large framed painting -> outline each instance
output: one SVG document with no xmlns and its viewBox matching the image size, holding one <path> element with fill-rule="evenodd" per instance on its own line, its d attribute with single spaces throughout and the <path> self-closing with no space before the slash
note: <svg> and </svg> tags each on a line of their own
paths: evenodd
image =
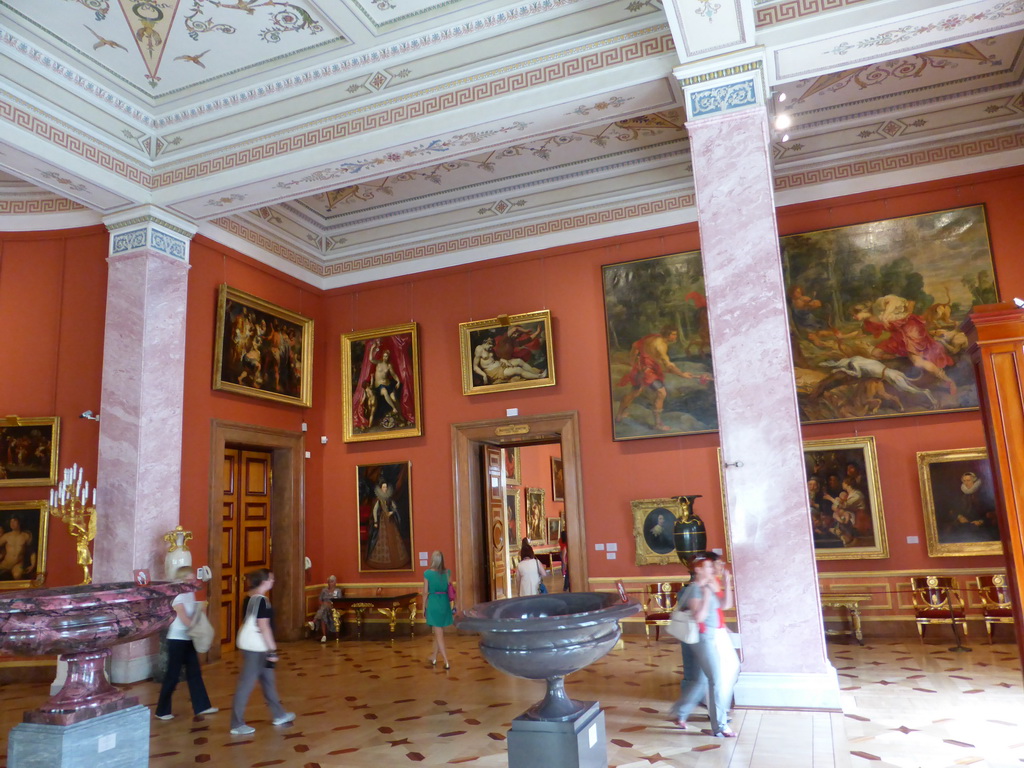
<svg viewBox="0 0 1024 768">
<path fill-rule="evenodd" d="M 506 488 L 506 511 L 507 523 L 506 527 L 507 533 L 509 551 L 518 550 L 521 541 L 520 534 L 521 526 L 520 522 L 521 518 L 520 504 L 521 500 L 520 489 L 515 487 L 510 488 Z"/>
<path fill-rule="evenodd" d="M 550 461 L 551 465 L 552 495 L 552 501 L 560 502 L 564 501 L 564 472 L 563 461 L 561 457 L 552 456 Z"/>
<path fill-rule="evenodd" d="M 355 442 L 419 436 L 422 432 L 418 331 L 416 322 L 380 329 L 342 334 L 341 341 L 343 426 L 344 442 Z"/>
<path fill-rule="evenodd" d="M 804 452 L 809 500 L 816 558 L 821 560 L 882 558 L 889 557 L 874 437 L 862 437 L 805 441 Z"/>
<path fill-rule="evenodd" d="M 557 545 L 559 542 L 560 535 L 562 528 L 562 522 L 561 518 L 547 518 L 547 543 Z"/>
<path fill-rule="evenodd" d="M 674 533 L 676 520 L 682 516 L 682 507 L 678 498 L 657 498 L 631 501 L 637 565 L 681 565 L 676 551 Z"/>
<path fill-rule="evenodd" d="M 357 504 L 359 547 L 359 572 L 413 571 L 413 536 L 411 494 L 411 461 L 357 466 Z"/>
<path fill-rule="evenodd" d="M 710 432 L 718 428 L 713 378 L 707 307 L 700 252 L 684 253 L 603 266 L 603 282 L 614 440 L 622 440 Z"/>
<path fill-rule="evenodd" d="M 0 502 L 0 589 L 17 589 L 41 586 L 45 581 L 48 526 L 48 504 L 44 501 Z"/>
<path fill-rule="evenodd" d="M 220 390 L 307 407 L 312 405 L 313 320 L 259 298 L 222 284 L 219 289 L 213 379 L 213 389 Z"/>
<path fill-rule="evenodd" d="M 60 417 L 34 417 L 20 418 L 15 415 L 0 419 L 0 487 L 21 486 L 42 486 L 55 485 L 57 481 L 60 428 Z"/>
<path fill-rule="evenodd" d="M 556 382 L 551 316 L 547 309 L 523 314 L 501 316 L 491 319 L 461 323 L 459 327 L 463 394 L 468 395 L 540 387 L 553 386 Z"/>
<path fill-rule="evenodd" d="M 541 488 L 527 488 L 525 492 L 525 530 L 522 537 L 528 538 L 533 546 L 546 545 L 546 523 L 545 502 L 546 490 Z"/>
<path fill-rule="evenodd" d="M 517 485 L 521 484 L 521 476 L 520 451 L 519 447 L 506 447 L 502 449 L 505 462 L 505 479 L 507 485 Z"/>
<path fill-rule="evenodd" d="M 998 301 L 984 209 L 981 205 L 783 237 L 781 246 L 790 316 L 790 326 L 801 421 L 811 423 L 975 409 L 979 403 L 973 367 L 967 351 L 968 339 L 958 328 L 973 306 Z"/>
<path fill-rule="evenodd" d="M 930 557 L 951 556 L 1001 555 L 1003 551 L 999 530 L 992 468 L 985 447 L 951 450 L 918 452 L 917 459 L 928 553 Z"/>
</svg>

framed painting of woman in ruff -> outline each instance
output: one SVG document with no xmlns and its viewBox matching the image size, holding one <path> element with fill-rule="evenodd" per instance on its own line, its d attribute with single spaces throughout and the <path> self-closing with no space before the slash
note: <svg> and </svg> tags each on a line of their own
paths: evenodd
<svg viewBox="0 0 1024 768">
<path fill-rule="evenodd" d="M 357 465 L 357 505 L 359 544 L 359 572 L 386 571 L 414 571 L 412 554 L 413 548 L 411 511 L 411 462 L 399 462 L 387 464 Z"/>
</svg>

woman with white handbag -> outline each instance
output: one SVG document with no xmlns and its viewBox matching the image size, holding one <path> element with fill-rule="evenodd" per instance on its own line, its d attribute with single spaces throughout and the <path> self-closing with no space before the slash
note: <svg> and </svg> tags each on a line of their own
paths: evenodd
<svg viewBox="0 0 1024 768">
<path fill-rule="evenodd" d="M 172 696 L 180 677 L 181 669 L 184 665 L 193 710 L 196 716 L 218 713 L 218 708 L 212 706 L 202 678 L 199 659 L 189 629 L 200 620 L 199 613 L 203 610 L 196 601 L 194 591 L 177 595 L 172 602 L 175 618 L 168 630 L 167 640 L 168 656 L 167 666 L 154 715 L 161 720 L 173 719 L 171 708 Z M 190 567 L 182 566 L 175 573 L 175 580 L 179 582 L 195 580 L 195 573 Z"/>
<path fill-rule="evenodd" d="M 723 640 L 728 640 L 722 612 L 732 605 L 731 585 L 728 578 L 723 586 L 724 594 L 720 600 L 717 590 L 718 584 L 715 573 L 715 564 L 709 557 L 697 556 L 691 564 L 694 577 L 680 595 L 680 607 L 685 607 L 700 625 L 700 636 L 698 642 L 692 645 L 693 654 L 706 680 L 683 680 L 680 697 L 671 708 L 672 717 L 679 727 L 686 729 L 686 720 L 700 701 L 706 696 L 712 734 L 717 737 L 735 738 L 737 734 L 728 727 L 728 709 L 736 676 L 728 663 L 724 667 L 720 649 Z"/>
<path fill-rule="evenodd" d="M 242 666 L 232 705 L 231 735 L 248 735 L 256 730 L 244 722 L 244 710 L 257 680 L 260 684 L 267 704 L 273 716 L 272 724 L 276 726 L 288 724 L 295 720 L 295 714 L 284 710 L 277 692 L 274 671 L 278 658 L 277 644 L 273 636 L 272 622 L 273 612 L 269 601 L 266 596 L 274 584 L 274 575 L 268 569 L 260 569 L 246 575 L 248 596 L 243 605 L 244 619 L 236 638 L 236 645 L 242 652 Z"/>
</svg>

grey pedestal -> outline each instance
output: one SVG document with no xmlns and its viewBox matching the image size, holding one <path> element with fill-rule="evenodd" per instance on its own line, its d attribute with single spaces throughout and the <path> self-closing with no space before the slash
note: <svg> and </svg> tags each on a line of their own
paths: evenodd
<svg viewBox="0 0 1024 768">
<path fill-rule="evenodd" d="M 30 723 L 19 723 L 9 732 L 7 759 L 8 768 L 139 768 L 147 768 L 149 761 L 150 710 L 142 705 L 133 707 L 66 726 Z"/>
<path fill-rule="evenodd" d="M 589 702 L 589 707 L 574 720 L 565 722 L 532 720 L 522 715 L 514 719 L 508 735 L 509 768 L 535 768 L 540 765 L 549 768 L 608 768 L 604 715 L 598 702 Z"/>
</svg>

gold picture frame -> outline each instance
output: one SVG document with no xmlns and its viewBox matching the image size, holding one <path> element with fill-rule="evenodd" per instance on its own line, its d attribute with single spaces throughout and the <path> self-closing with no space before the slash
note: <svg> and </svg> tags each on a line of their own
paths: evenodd
<svg viewBox="0 0 1024 768">
<path fill-rule="evenodd" d="M 1002 555 L 1003 549 L 998 523 L 994 481 L 991 464 L 985 447 L 918 452 L 917 461 L 928 553 L 930 557 Z"/>
<path fill-rule="evenodd" d="M 413 532 L 411 480 L 411 461 L 399 461 L 391 463 L 357 465 L 356 470 L 359 555 L 358 569 L 359 573 L 415 571 Z"/>
<path fill-rule="evenodd" d="M 343 423 L 343 438 L 345 442 L 356 442 L 403 438 L 423 435 L 421 399 L 418 324 L 413 322 L 379 329 L 348 333 L 341 335 L 341 356 Z"/>
<path fill-rule="evenodd" d="M 222 283 L 219 288 L 216 327 L 214 345 L 213 389 L 307 407 L 312 405 L 313 320 Z"/>
<path fill-rule="evenodd" d="M 506 485 L 521 485 L 521 460 L 519 447 L 503 447 L 503 452 L 505 463 Z"/>
<path fill-rule="evenodd" d="M 20 589 L 42 586 L 45 581 L 48 534 L 49 506 L 45 500 L 33 501 L 0 502 L 0 542 L 3 546 L 4 556 L 0 565 L 0 589 Z"/>
<path fill-rule="evenodd" d="M 60 430 L 60 417 L 28 417 L 8 416 L 0 420 L 0 487 L 48 486 L 57 484 Z"/>
<path fill-rule="evenodd" d="M 542 546 L 546 544 L 546 522 L 545 501 L 546 491 L 542 488 L 527 488 L 525 492 L 525 501 L 524 520 L 525 530 L 521 531 L 523 538 L 528 538 L 532 546 Z"/>
<path fill-rule="evenodd" d="M 805 441 L 803 445 L 816 559 L 826 560 L 887 558 L 888 550 L 874 436 L 858 437 Z M 812 482 L 818 478 L 818 491 L 812 491 Z"/>
<path fill-rule="evenodd" d="M 460 355 L 462 375 L 463 395 L 469 395 L 541 387 L 554 386 L 556 382 L 551 316 L 549 309 L 534 312 L 512 315 L 504 315 L 491 319 L 460 323 Z"/>
<path fill-rule="evenodd" d="M 678 498 L 657 498 L 653 499 L 635 500 L 630 502 L 632 511 L 637 565 L 677 565 L 683 569 L 687 568 L 680 561 L 676 552 L 674 535 L 675 523 L 683 514 L 682 506 Z"/>
</svg>

